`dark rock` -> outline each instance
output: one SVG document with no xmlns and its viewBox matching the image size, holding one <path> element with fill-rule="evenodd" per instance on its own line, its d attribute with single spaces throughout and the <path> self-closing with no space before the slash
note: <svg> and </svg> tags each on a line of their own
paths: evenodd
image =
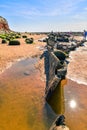
<svg viewBox="0 0 87 130">
<path fill-rule="evenodd" d="M 60 60 L 65 60 L 66 56 L 67 58 L 67 53 L 66 55 L 63 51 L 59 50 L 54 50 L 54 53 L 59 60 L 62 61 Z"/>
<path fill-rule="evenodd" d="M 52 125 L 50 129 L 51 130 L 68 130 L 70 129 L 66 126 L 65 121 L 65 116 L 63 115 L 59 115 L 61 116 L 58 116 Z"/>
<path fill-rule="evenodd" d="M 57 76 L 62 79 L 65 79 L 65 76 L 67 72 L 67 67 L 59 69 L 57 71 Z"/>
</svg>

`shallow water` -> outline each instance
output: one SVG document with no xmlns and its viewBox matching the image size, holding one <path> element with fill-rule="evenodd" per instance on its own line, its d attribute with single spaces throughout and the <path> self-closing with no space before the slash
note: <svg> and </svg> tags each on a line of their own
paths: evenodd
<svg viewBox="0 0 87 130">
<path fill-rule="evenodd" d="M 77 84 L 77 83 L 67 79 L 66 80 L 62 80 L 59 85 L 55 90 L 52 96 L 49 101 L 49 103 L 54 111 L 57 115 L 62 114 L 64 114 L 66 118 L 66 120 L 65 120 L 67 125 L 70 129 L 71 130 L 87 130 L 87 86 L 79 84 Z"/>
<path fill-rule="evenodd" d="M 54 92 L 48 101 L 49 105 L 51 106 L 53 110 L 57 115 L 64 114 L 65 112 L 65 108 L 64 95 L 64 90 L 63 86 L 67 83 L 67 80 L 62 80 L 54 91 Z"/>
<path fill-rule="evenodd" d="M 85 42 L 83 47 L 80 47 L 75 50 L 77 51 L 72 51 L 70 54 L 69 62 L 70 60 L 70 62 L 68 66 L 68 71 L 67 76 L 70 80 L 68 80 L 67 82 L 67 86 L 66 84 L 64 88 L 65 98 L 65 110 L 66 108 L 65 114 L 67 118 L 67 124 L 69 125 L 70 129 L 71 130 L 77 130 L 75 129 L 82 130 L 87 130 L 87 42 Z M 73 80 L 74 81 L 70 81 L 72 80 Z"/>
<path fill-rule="evenodd" d="M 45 84 L 41 79 L 39 71 L 34 67 L 35 63 L 39 60 L 36 58 L 31 58 L 15 63 L 17 64 L 13 64 L 11 68 L 7 69 L 5 72 L 0 75 L 0 130 L 37 130 L 35 129 L 42 130 L 48 130 L 56 115 L 55 114 L 51 109 L 48 104 L 44 101 L 44 94 Z"/>
<path fill-rule="evenodd" d="M 66 122 L 67 124 L 70 128 L 70 130 L 87 130 L 87 86 L 82 84 L 79 84 L 70 80 L 67 80 L 67 84 L 64 86 L 64 90 L 65 104 L 65 110 Z"/>
</svg>

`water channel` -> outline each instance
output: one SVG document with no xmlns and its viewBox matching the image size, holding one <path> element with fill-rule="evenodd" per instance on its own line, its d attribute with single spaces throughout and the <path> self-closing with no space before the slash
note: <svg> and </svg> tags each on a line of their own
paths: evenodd
<svg viewBox="0 0 87 130">
<path fill-rule="evenodd" d="M 38 58 L 29 58 L 31 59 L 26 59 L 18 62 L 12 65 L 12 67 L 8 69 L 0 75 L 0 130 L 37 130 L 35 129 L 42 130 L 48 130 L 50 126 L 55 118 L 56 115 L 55 114 L 52 110 L 50 106 L 45 102 L 44 96 L 45 82 L 41 80 L 40 73 L 35 67 L 35 65 L 38 60 Z"/>
<path fill-rule="evenodd" d="M 12 67 L 8 69 L 0 75 L 0 130 L 37 130 L 35 129 L 42 130 L 48 130 L 50 127 L 52 123 L 59 114 L 64 114 L 66 118 L 66 122 L 70 129 L 71 130 L 87 130 L 87 102 L 87 86 L 79 84 L 73 81 L 66 79 L 61 81 L 59 85 L 56 89 L 54 93 L 48 103 L 47 104 L 44 98 L 45 86 L 45 82 L 41 80 L 40 74 L 39 70 L 35 68 L 35 64 L 38 62 L 38 58 L 29 58 L 31 59 L 26 59 L 18 62 L 12 65 Z"/>
</svg>

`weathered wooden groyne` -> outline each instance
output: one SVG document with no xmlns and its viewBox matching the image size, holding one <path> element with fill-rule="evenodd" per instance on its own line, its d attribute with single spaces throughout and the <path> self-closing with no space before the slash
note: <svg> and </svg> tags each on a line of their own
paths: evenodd
<svg viewBox="0 0 87 130">
<path fill-rule="evenodd" d="M 78 41 L 74 39 L 69 35 L 65 34 L 53 33 L 53 32 L 49 34 L 48 37 L 47 41 L 47 45 L 46 49 L 44 53 L 45 61 L 45 66 L 46 82 L 46 87 L 45 94 L 46 100 L 48 100 L 52 94 L 55 89 L 58 85 L 61 80 L 65 78 L 67 71 L 67 63 L 68 65 L 67 57 L 69 56 L 69 52 L 75 50 L 75 48 L 76 48 L 83 45 L 84 41 Z"/>
<path fill-rule="evenodd" d="M 72 37 L 72 36 L 64 34 L 54 33 L 53 32 L 48 35 L 46 50 L 45 49 L 43 56 L 44 54 L 45 60 L 45 65 L 46 82 L 45 97 L 48 102 L 50 98 L 56 88 L 62 79 L 65 79 L 67 71 L 67 67 L 68 63 L 69 63 L 67 59 L 69 56 L 69 52 L 75 50 L 77 47 L 82 46 L 83 46 L 84 41 L 82 40 L 83 41 L 78 41 L 73 38 Z M 54 122 L 51 128 L 49 129 L 52 130 L 53 130 L 56 125 L 56 123 L 57 119 L 60 123 L 62 120 L 62 124 L 61 123 L 57 124 L 61 127 L 61 130 L 66 127 L 67 130 L 69 130 L 69 128 L 65 125 L 61 125 L 64 124 L 63 123 L 62 119 L 60 119 L 62 116 L 58 117 L 57 118 Z"/>
</svg>

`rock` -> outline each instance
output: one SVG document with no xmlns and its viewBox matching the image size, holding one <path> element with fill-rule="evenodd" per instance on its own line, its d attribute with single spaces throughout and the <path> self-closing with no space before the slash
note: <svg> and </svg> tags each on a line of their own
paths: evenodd
<svg viewBox="0 0 87 130">
<path fill-rule="evenodd" d="M 0 33 L 6 33 L 10 32 L 9 26 L 7 20 L 4 18 L 0 16 Z"/>
<path fill-rule="evenodd" d="M 57 71 L 57 76 L 62 79 L 64 79 L 66 75 L 67 71 L 67 67 L 63 67 L 65 68 L 59 69 Z"/>
<path fill-rule="evenodd" d="M 52 130 L 68 130 L 70 129 L 66 126 L 57 126 Z"/>
<path fill-rule="evenodd" d="M 53 93 L 55 89 L 58 85 L 61 79 L 60 77 L 59 79 L 56 75 L 51 81 L 51 83 L 50 81 L 48 88 L 47 86 L 45 90 L 46 98 L 45 96 L 46 101 L 48 101 Z"/>
<path fill-rule="evenodd" d="M 66 56 L 67 57 L 66 53 L 62 52 L 64 51 L 58 50 L 56 49 L 55 51 L 54 49 L 54 53 L 59 60 L 62 61 L 60 60 L 65 60 Z"/>
<path fill-rule="evenodd" d="M 51 130 L 69 130 L 69 129 L 65 124 L 65 116 L 63 115 L 58 116 L 57 118 L 52 125 L 50 129 Z"/>
</svg>

